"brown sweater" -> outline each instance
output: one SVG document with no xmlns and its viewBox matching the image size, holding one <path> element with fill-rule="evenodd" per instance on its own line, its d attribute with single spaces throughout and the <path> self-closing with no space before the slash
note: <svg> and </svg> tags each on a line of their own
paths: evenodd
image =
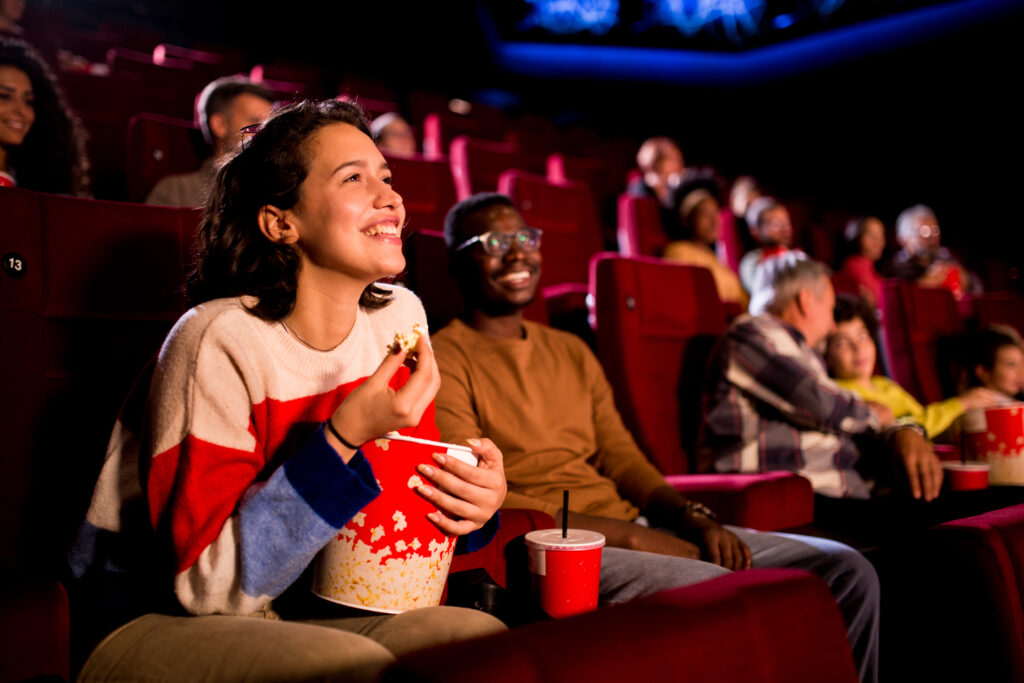
<svg viewBox="0 0 1024 683">
<path fill-rule="evenodd" d="M 587 346 L 577 336 L 524 321 L 525 339 L 494 339 L 480 334 L 457 319 L 433 336 L 432 342 L 443 381 L 436 399 L 436 421 L 443 440 L 457 443 L 471 437 L 484 436 L 494 441 L 503 453 L 509 491 L 504 507 L 539 509 L 553 515 L 562 506 L 562 489 L 569 489 L 571 511 L 629 521 L 637 517 L 653 490 L 667 485 L 663 477 L 643 455 L 622 422 L 601 366 Z"/>
</svg>

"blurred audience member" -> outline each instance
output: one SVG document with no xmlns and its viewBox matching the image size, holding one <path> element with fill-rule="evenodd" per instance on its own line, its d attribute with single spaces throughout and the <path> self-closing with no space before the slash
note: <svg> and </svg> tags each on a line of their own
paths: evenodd
<svg viewBox="0 0 1024 683">
<path fill-rule="evenodd" d="M 21 36 L 24 32 L 22 27 L 18 23 L 21 19 L 24 13 L 26 3 L 25 0 L 0 0 L 0 35 L 15 36 Z"/>
<path fill-rule="evenodd" d="M 69 109 L 53 73 L 33 47 L 18 39 L 0 36 L 0 184 L 50 193 L 83 196 L 89 191 L 83 129 L 75 114 Z"/>
<path fill-rule="evenodd" d="M 716 253 L 721 230 L 720 206 L 716 194 L 716 187 L 713 182 L 701 180 L 683 182 L 672 193 L 673 223 L 666 228 L 672 240 L 665 248 L 663 257 L 680 263 L 708 268 L 713 275 L 718 293 L 722 301 L 738 303 L 745 310 L 749 302 L 749 296 L 741 285 L 736 273 L 722 263 Z"/>
<path fill-rule="evenodd" d="M 754 287 L 755 271 L 760 264 L 790 249 L 793 238 L 793 229 L 789 212 L 786 207 L 773 197 L 761 196 L 751 202 L 745 217 L 751 233 L 760 246 L 744 255 L 740 263 L 739 274 L 742 285 L 749 292 L 753 293 Z"/>
<path fill-rule="evenodd" d="M 836 329 L 828 336 L 826 357 L 830 373 L 839 385 L 856 393 L 873 408 L 883 427 L 891 426 L 896 420 L 908 419 L 920 424 L 932 439 L 945 431 L 967 410 L 992 406 L 1000 403 L 1000 393 L 980 386 L 969 390 L 958 396 L 924 406 L 892 379 L 875 374 L 877 350 L 877 319 L 874 307 L 858 297 L 842 295 L 837 298 L 834 315 Z"/>
<path fill-rule="evenodd" d="M 1023 400 L 1022 391 L 1024 387 L 1024 353 L 1021 346 L 1021 340 L 1014 329 L 1000 326 L 992 326 L 979 331 L 971 342 L 969 353 L 970 369 L 970 381 L 973 386 L 987 389 L 998 393 L 1003 402 Z"/>
<path fill-rule="evenodd" d="M 881 289 L 882 279 L 875 267 L 883 254 L 886 243 L 885 227 L 879 218 L 871 216 L 851 219 L 843 232 L 848 255 L 843 264 L 841 272 L 848 275 L 858 283 L 860 296 L 873 307 L 877 307 L 881 299 Z"/>
<path fill-rule="evenodd" d="M 408 122 L 397 113 L 390 112 L 377 117 L 371 124 L 370 128 L 379 149 L 386 153 L 396 153 L 407 156 L 416 154 L 418 150 L 414 133 Z"/>
<path fill-rule="evenodd" d="M 805 258 L 777 271 L 773 284 L 774 295 L 765 315 L 737 317 L 719 344 L 709 371 L 703 404 L 705 413 L 698 446 L 698 459 L 701 469 L 723 472 L 793 471 L 807 478 L 816 492 L 826 497 L 869 499 L 875 479 L 891 472 L 888 453 L 901 462 L 913 497 L 932 501 L 940 492 L 942 469 L 921 426 L 899 421 L 883 431 L 879 414 L 855 395 L 839 387 L 828 375 L 822 359 L 816 351 L 835 326 L 833 312 L 835 297 L 827 266 Z M 870 449 L 862 459 L 862 448 Z"/>
<path fill-rule="evenodd" d="M 205 86 L 196 100 L 196 119 L 204 138 L 211 146 L 212 155 L 204 161 L 198 170 L 188 173 L 169 175 L 158 181 L 144 201 L 148 204 L 185 207 L 197 207 L 205 204 L 207 193 L 216 171 L 218 160 L 226 154 L 233 151 L 241 138 L 243 128 L 259 123 L 271 113 L 275 95 L 272 91 L 241 76 L 230 76 L 217 79 Z"/>
<path fill-rule="evenodd" d="M 897 217 L 896 236 L 900 249 L 893 257 L 887 271 L 888 276 L 913 281 L 923 287 L 940 287 L 948 289 L 959 299 L 964 292 L 979 293 L 982 289 L 980 281 L 966 270 L 949 250 L 941 245 L 941 232 L 937 218 L 931 208 L 919 204 L 905 210 Z"/>
<path fill-rule="evenodd" d="M 668 137 L 651 137 L 642 144 L 636 156 L 636 163 L 642 174 L 640 181 L 629 188 L 630 193 L 639 195 L 648 194 L 657 198 L 661 205 L 667 208 L 671 206 L 671 192 L 682 180 L 686 169 L 684 157 L 678 145 Z"/>
</svg>

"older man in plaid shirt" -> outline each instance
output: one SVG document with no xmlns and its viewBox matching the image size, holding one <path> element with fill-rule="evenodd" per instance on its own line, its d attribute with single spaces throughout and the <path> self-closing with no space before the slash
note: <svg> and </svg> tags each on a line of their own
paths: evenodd
<svg viewBox="0 0 1024 683">
<path fill-rule="evenodd" d="M 697 455 L 704 468 L 723 472 L 794 471 L 809 479 L 816 493 L 829 497 L 870 498 L 875 477 L 883 477 L 888 468 L 881 467 L 891 453 L 902 463 L 913 497 L 931 501 L 939 495 L 943 470 L 920 426 L 903 421 L 883 431 L 874 408 L 832 381 L 817 350 L 833 327 L 835 296 L 826 265 L 810 260 L 779 259 L 773 285 L 773 298 L 764 315 L 738 317 L 722 340 L 712 365 L 704 399 L 704 422 Z"/>
</svg>

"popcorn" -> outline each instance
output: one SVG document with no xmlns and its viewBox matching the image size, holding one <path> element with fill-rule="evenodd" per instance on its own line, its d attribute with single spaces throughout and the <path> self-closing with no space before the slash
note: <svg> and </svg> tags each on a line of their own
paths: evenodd
<svg viewBox="0 0 1024 683">
<path fill-rule="evenodd" d="M 394 340 L 387 348 L 387 353 L 396 353 L 400 350 L 410 353 L 416 346 L 423 333 L 422 326 L 418 323 L 414 323 L 409 333 L 396 332 Z"/>
</svg>

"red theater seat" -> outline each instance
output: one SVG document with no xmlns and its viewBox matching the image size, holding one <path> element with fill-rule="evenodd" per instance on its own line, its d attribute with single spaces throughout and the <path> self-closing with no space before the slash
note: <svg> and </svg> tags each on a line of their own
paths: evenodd
<svg viewBox="0 0 1024 683">
<path fill-rule="evenodd" d="M 1019 293 L 1011 291 L 992 292 L 979 295 L 974 298 L 974 304 L 979 323 L 983 325 L 1003 324 L 1011 326 L 1019 332 L 1024 335 L 1024 298 Z"/>
<path fill-rule="evenodd" d="M 963 323 L 956 301 L 947 289 L 923 288 L 902 280 L 888 279 L 883 281 L 881 307 L 886 350 L 892 378 L 924 404 L 942 400 L 946 394 L 941 380 L 939 363 L 942 357 L 939 348 L 944 339 L 963 332 Z"/>
<path fill-rule="evenodd" d="M 419 155 L 409 157 L 386 153 L 386 158 L 392 173 L 393 186 L 402 197 L 406 212 L 408 229 L 413 231 L 428 230 L 439 232 L 443 231 L 444 219 L 448 211 L 457 201 L 450 167 L 446 158 L 436 159 L 427 159 Z"/>
<path fill-rule="evenodd" d="M 618 200 L 618 242 L 619 252 L 624 256 L 660 256 L 669 241 L 663 228 L 659 204 L 653 197 L 639 196 L 623 193 Z"/>
<path fill-rule="evenodd" d="M 171 174 L 186 173 L 196 170 L 209 151 L 200 133 L 191 120 L 179 119 L 158 114 L 143 113 L 132 117 L 128 125 L 128 147 L 126 165 L 127 198 L 141 203 L 159 179 Z"/>
<path fill-rule="evenodd" d="M 718 298 L 711 272 L 703 268 L 673 264 L 649 257 L 628 258 L 616 255 L 601 255 L 592 261 L 591 279 L 597 315 L 597 352 L 614 391 L 621 415 L 643 451 L 678 490 L 713 507 L 726 522 L 767 530 L 793 527 L 810 523 L 814 514 L 812 488 L 805 479 L 788 473 L 705 475 L 690 474 L 689 456 L 696 441 L 701 415 L 701 392 L 713 345 L 726 329 L 726 310 Z"/>
<path fill-rule="evenodd" d="M 1024 505 L 1017 505 L 975 516 L 945 523 L 930 530 L 917 542 L 908 545 L 905 560 L 895 564 L 904 571 L 892 577 L 890 597 L 895 603 L 889 611 L 894 620 L 891 628 L 903 635 L 892 640 L 900 645 L 892 655 L 895 661 L 886 668 L 898 677 L 893 680 L 974 680 L 998 683 L 1024 680 L 1024 525 Z M 936 656 L 918 656 L 931 649 Z"/>
<path fill-rule="evenodd" d="M 841 616 L 823 581 L 806 573 L 787 570 L 750 570 L 574 617 L 538 623 L 493 636 L 435 648 L 401 657 L 384 675 L 385 683 L 407 682 L 468 683 L 560 683 L 564 681 L 682 681 L 697 683 L 757 682 L 762 683 L 853 683 L 857 678 Z"/>
<path fill-rule="evenodd" d="M 447 153 L 453 140 L 460 135 L 466 135 L 472 138 L 497 142 L 506 141 L 506 123 L 501 116 L 481 107 L 474 107 L 470 114 L 458 114 L 447 109 L 443 109 L 426 115 L 423 120 L 422 144 L 424 154 L 431 159 L 443 156 Z"/>
<path fill-rule="evenodd" d="M 544 173 L 544 157 L 523 152 L 515 142 L 496 142 L 460 135 L 453 140 L 450 146 L 451 173 L 454 180 L 457 196 L 460 201 L 478 192 L 492 192 L 497 190 L 499 177 L 505 170 L 516 169 L 533 173 Z"/>
</svg>

